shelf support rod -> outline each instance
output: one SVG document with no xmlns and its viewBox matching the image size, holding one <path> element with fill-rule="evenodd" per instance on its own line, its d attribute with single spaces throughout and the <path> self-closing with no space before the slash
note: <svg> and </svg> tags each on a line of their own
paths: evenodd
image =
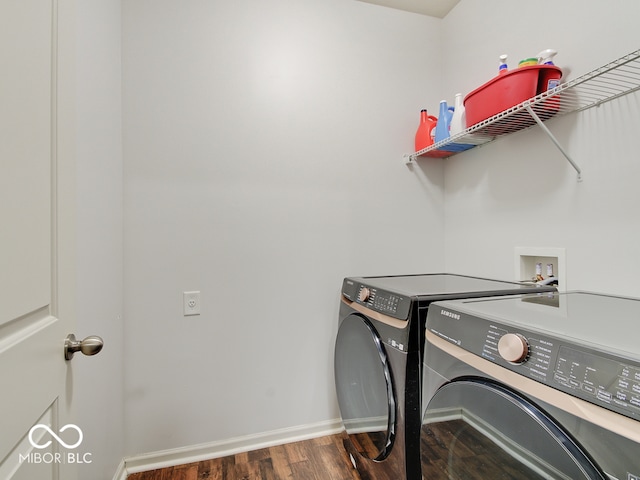
<svg viewBox="0 0 640 480">
<path fill-rule="evenodd" d="M 531 116 L 535 121 L 547 135 L 564 156 L 568 160 L 572 167 L 576 170 L 577 174 L 577 178 L 579 182 L 582 181 L 582 175 L 580 167 L 577 165 L 563 148 L 555 137 L 531 107 L 531 105 L 526 105 L 525 108 Z"/>
</svg>

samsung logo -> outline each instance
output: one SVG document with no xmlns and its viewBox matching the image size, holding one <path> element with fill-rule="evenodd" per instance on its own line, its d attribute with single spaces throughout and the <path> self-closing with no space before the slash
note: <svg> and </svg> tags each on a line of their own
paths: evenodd
<svg viewBox="0 0 640 480">
<path fill-rule="evenodd" d="M 441 309 L 441 315 L 452 318 L 458 320 L 460 320 L 460 315 L 443 309 Z"/>
</svg>

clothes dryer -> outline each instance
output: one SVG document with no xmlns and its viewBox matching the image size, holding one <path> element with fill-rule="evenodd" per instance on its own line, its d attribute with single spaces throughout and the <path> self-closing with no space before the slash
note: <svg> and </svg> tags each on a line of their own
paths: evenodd
<svg viewBox="0 0 640 480">
<path fill-rule="evenodd" d="M 554 287 L 542 287 L 453 274 L 427 274 L 419 275 L 344 278 L 339 315 L 339 328 L 335 348 L 335 381 L 341 415 L 348 436 L 345 446 L 362 478 L 382 480 L 420 480 L 419 444 L 421 420 L 421 362 L 425 322 L 430 303 L 437 300 L 519 294 L 528 292 L 555 291 Z"/>
<path fill-rule="evenodd" d="M 637 345 L 640 334 L 640 300 L 582 292 L 570 292 L 485 299 L 437 302 L 431 306 L 427 319 L 423 386 L 424 406 L 421 437 L 422 477 L 428 480 L 467 478 L 634 480 L 640 479 L 640 353 Z"/>
</svg>

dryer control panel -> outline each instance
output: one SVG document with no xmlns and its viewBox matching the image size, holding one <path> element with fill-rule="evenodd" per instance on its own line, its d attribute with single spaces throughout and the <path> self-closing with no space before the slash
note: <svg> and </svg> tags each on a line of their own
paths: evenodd
<svg viewBox="0 0 640 480">
<path fill-rule="evenodd" d="M 370 309 L 392 317 L 403 320 L 408 320 L 411 304 L 411 298 L 368 285 L 346 278 L 343 282 L 342 294 L 348 299 L 364 306 Z"/>
<path fill-rule="evenodd" d="M 494 319 L 481 318 L 435 304 L 430 308 L 426 330 L 463 349 L 512 371 L 587 401 L 640 421 L 640 362 L 588 346 L 574 343 L 566 339 L 519 326 L 499 322 Z"/>
</svg>

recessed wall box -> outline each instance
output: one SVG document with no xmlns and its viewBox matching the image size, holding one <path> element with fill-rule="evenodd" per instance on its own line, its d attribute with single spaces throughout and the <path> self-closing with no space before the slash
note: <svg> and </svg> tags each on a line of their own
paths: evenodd
<svg viewBox="0 0 640 480">
<path fill-rule="evenodd" d="M 549 270 L 551 270 L 553 275 L 557 280 L 557 287 L 558 291 L 567 291 L 567 285 L 565 253 L 565 248 L 543 247 L 515 247 L 515 276 L 517 281 L 541 281 L 541 283 L 549 283 Z M 542 279 L 536 277 L 538 273 L 536 266 L 539 266 L 540 272 Z"/>
</svg>

